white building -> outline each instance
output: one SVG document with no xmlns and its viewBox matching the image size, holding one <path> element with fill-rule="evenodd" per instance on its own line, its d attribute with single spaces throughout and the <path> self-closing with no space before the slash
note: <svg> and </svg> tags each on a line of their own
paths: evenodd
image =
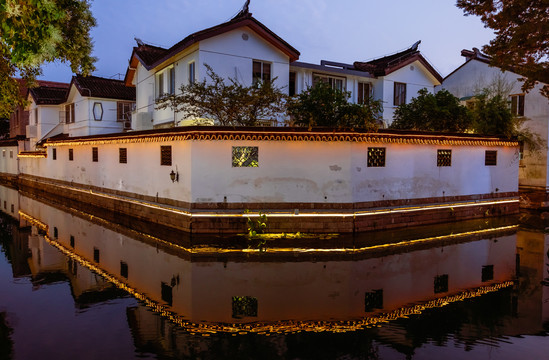
<svg viewBox="0 0 549 360">
<path fill-rule="evenodd" d="M 169 49 L 144 44 L 139 40 L 132 53 L 125 79 L 127 85 L 137 87 L 136 112 L 132 126 L 133 130 L 141 130 L 186 125 L 183 115 L 168 108 L 161 110 L 155 109 L 155 101 L 160 95 L 177 93 L 181 85 L 196 81 L 201 81 L 206 78 L 206 65 L 211 66 L 216 74 L 226 79 L 231 78 L 247 86 L 259 80 L 276 78 L 275 85 L 292 95 L 303 91 L 320 80 L 330 83 L 334 88 L 351 92 L 351 102 L 363 103 L 368 96 L 383 101 L 384 109 L 383 117 L 386 126 L 391 123 L 395 107 L 410 101 L 422 87 L 432 92 L 442 79 L 435 69 L 428 63 L 418 50 L 419 41 L 408 49 L 395 54 L 366 62 L 356 62 L 352 65 L 326 61 L 322 61 L 320 65 L 298 62 L 300 53 L 294 48 L 253 17 L 251 13 L 243 11 L 228 22 L 191 34 Z M 275 125 L 279 123 L 274 119 L 265 119 L 265 123 Z"/>
<path fill-rule="evenodd" d="M 520 81 L 521 75 L 507 71 L 503 72 L 498 68 L 489 65 L 490 58 L 482 54 L 478 49 L 474 48 L 473 51 L 467 50 L 462 50 L 462 55 L 467 61 L 446 77 L 439 89 L 446 89 L 455 96 L 464 100 L 470 99 L 483 88 L 499 83 L 504 86 L 509 85 L 510 89 L 509 100 L 512 111 L 515 115 L 527 118 L 525 125 L 532 132 L 539 135 L 546 143 L 549 138 L 549 100 L 542 96 L 539 91 L 545 84 L 539 83 L 530 91 L 526 93 L 521 90 L 522 81 Z M 520 161 L 519 182 L 521 190 L 537 190 L 545 193 L 549 188 L 549 168 L 547 160 L 548 156 L 547 148 L 542 149 L 539 153 L 531 153 L 525 147 L 523 159 Z"/>
</svg>

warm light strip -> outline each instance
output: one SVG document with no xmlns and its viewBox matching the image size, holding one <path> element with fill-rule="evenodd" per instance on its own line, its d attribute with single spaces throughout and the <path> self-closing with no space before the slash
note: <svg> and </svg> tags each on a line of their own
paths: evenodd
<svg viewBox="0 0 549 360">
<path fill-rule="evenodd" d="M 105 271 L 84 258 L 74 253 L 56 241 L 44 236 L 45 240 L 60 251 L 66 256 L 76 261 L 81 265 L 98 274 L 116 286 L 134 297 L 154 312 L 167 319 L 194 335 L 199 334 L 206 337 L 219 332 L 243 335 L 249 333 L 256 333 L 262 335 L 266 335 L 274 333 L 317 332 L 341 332 L 356 331 L 368 327 L 379 326 L 384 323 L 398 319 L 420 314 L 427 309 L 438 308 L 460 301 L 477 297 L 514 285 L 512 281 L 494 284 L 431 300 L 424 303 L 406 306 L 384 313 L 378 313 L 356 320 L 324 321 L 295 321 L 289 320 L 272 323 L 255 322 L 242 324 L 218 323 L 195 323 L 184 319 L 184 317 L 174 312 L 167 306 L 161 304 Z"/>
<path fill-rule="evenodd" d="M 20 152 L 19 154 L 18 152 L 18 158 L 47 158 L 47 153 L 43 152 L 38 153 L 24 153 Z"/>
<path fill-rule="evenodd" d="M 363 134 L 348 132 L 333 133 L 321 132 L 301 132 L 253 133 L 239 132 L 235 130 L 230 132 L 226 131 L 192 131 L 174 134 L 166 133 L 161 133 L 145 135 L 125 135 L 117 137 L 109 137 L 89 139 L 72 139 L 45 142 L 44 146 L 68 146 L 134 143 L 196 140 L 211 141 L 227 140 L 244 141 L 336 141 L 382 143 L 409 144 L 438 145 L 494 146 L 509 146 L 516 147 L 520 145 L 517 141 L 505 140 L 498 138 L 469 138 L 438 135 L 417 135 L 369 133 Z"/>
</svg>

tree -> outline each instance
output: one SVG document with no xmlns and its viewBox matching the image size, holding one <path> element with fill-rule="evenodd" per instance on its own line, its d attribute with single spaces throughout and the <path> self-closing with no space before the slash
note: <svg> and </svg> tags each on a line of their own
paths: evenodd
<svg viewBox="0 0 549 360">
<path fill-rule="evenodd" d="M 382 105 L 381 101 L 370 98 L 363 104 L 348 103 L 348 99 L 351 93 L 333 89 L 327 82 L 319 81 L 314 86 L 299 94 L 291 101 L 288 107 L 288 111 L 292 118 L 293 123 L 299 126 L 326 126 L 340 128 L 348 128 L 365 129 L 370 131 L 377 130 L 379 124 L 382 118 Z"/>
<path fill-rule="evenodd" d="M 257 125 L 259 120 L 266 119 L 273 119 L 285 112 L 285 94 L 273 84 L 275 79 L 250 86 L 244 86 L 234 79 L 230 78 L 227 81 L 215 73 L 211 67 L 206 64 L 206 74 L 211 80 L 182 85 L 178 94 L 167 94 L 158 99 L 156 103 L 158 109 L 172 108 L 176 113 L 182 113 L 184 118 L 210 118 L 220 125 L 249 126 Z"/>
<path fill-rule="evenodd" d="M 547 0 L 457 0 L 457 6 L 465 11 L 466 15 L 479 15 L 485 26 L 494 30 L 496 37 L 483 47 L 483 52 L 492 57 L 491 64 L 504 70 L 511 71 L 524 76 L 523 92 L 533 88 L 537 80 L 545 83 L 541 91 L 544 96 L 549 97 L 549 48 L 548 44 L 549 34 L 549 16 Z"/>
<path fill-rule="evenodd" d="M 27 80 L 29 86 L 34 85 L 33 81 L 41 72 L 41 64 L 48 62 L 58 61 L 70 63 L 72 72 L 86 75 L 90 74 L 94 69 L 95 58 L 91 56 L 92 42 L 89 33 L 95 22 L 90 10 L 89 0 L 0 0 L 0 116 L 9 116 L 14 107 L 22 103 L 18 90 L 17 84 L 13 77 L 18 73 Z"/>
<path fill-rule="evenodd" d="M 397 108 L 394 114 L 394 120 L 390 128 L 446 132 L 463 132 L 469 128 L 472 120 L 467 108 L 459 104 L 459 99 L 446 90 L 441 90 L 434 94 L 430 93 L 425 88 L 420 90 L 417 97 L 412 99 L 410 103 L 401 105 Z"/>
</svg>

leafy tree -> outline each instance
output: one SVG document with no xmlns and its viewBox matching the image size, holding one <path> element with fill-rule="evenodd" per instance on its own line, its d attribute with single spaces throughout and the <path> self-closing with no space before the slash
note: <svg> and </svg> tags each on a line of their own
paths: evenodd
<svg viewBox="0 0 549 360">
<path fill-rule="evenodd" d="M 459 103 L 459 99 L 446 90 L 442 90 L 434 94 L 430 93 L 425 88 L 420 90 L 417 97 L 412 99 L 410 103 L 401 105 L 396 109 L 393 122 L 390 128 L 446 132 L 463 132 L 469 128 L 472 120 L 467 108 Z"/>
<path fill-rule="evenodd" d="M 24 103 L 18 92 L 17 84 L 13 77 L 18 73 L 28 81 L 29 85 L 33 85 L 33 80 L 41 71 L 41 65 L 46 62 L 52 62 L 57 60 L 70 63 L 71 69 L 74 73 L 90 74 L 94 69 L 95 58 L 91 57 L 92 43 L 89 33 L 95 22 L 90 10 L 90 4 L 88 0 L 0 0 L 0 116 L 8 116 L 15 106 Z"/>
<path fill-rule="evenodd" d="M 292 118 L 294 124 L 300 126 L 326 126 L 340 128 L 350 128 L 365 129 L 370 131 L 377 130 L 378 125 L 382 118 L 382 104 L 380 100 L 368 99 L 365 104 L 356 104 L 347 102 L 350 96 L 350 92 L 344 92 L 334 89 L 326 82 L 319 81 L 314 86 L 299 94 L 291 101 L 288 107 L 288 111 Z"/>
<path fill-rule="evenodd" d="M 185 118 L 210 118 L 220 125 L 247 126 L 257 125 L 259 120 L 266 119 L 272 119 L 285 112 L 285 94 L 273 84 L 274 80 L 262 82 L 252 86 L 244 86 L 234 79 L 230 78 L 227 81 L 215 73 L 209 65 L 205 65 L 207 74 L 211 81 L 198 82 L 180 86 L 180 93 L 174 94 L 167 94 L 157 100 L 156 104 L 158 109 L 170 108 L 177 112 L 182 113 Z"/>
<path fill-rule="evenodd" d="M 457 0 L 457 6 L 465 11 L 466 15 L 479 15 L 485 26 L 494 30 L 496 37 L 487 45 L 483 47 L 483 51 L 492 58 L 491 64 L 505 70 L 512 71 L 527 77 L 522 87 L 524 91 L 532 90 L 537 80 L 546 83 L 541 91 L 544 96 L 549 97 L 549 47 L 547 42 L 549 38 L 549 16 L 547 0 Z"/>
</svg>

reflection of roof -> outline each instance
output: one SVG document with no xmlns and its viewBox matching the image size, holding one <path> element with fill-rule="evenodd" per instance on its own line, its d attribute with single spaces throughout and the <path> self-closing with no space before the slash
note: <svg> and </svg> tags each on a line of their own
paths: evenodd
<svg viewBox="0 0 549 360">
<path fill-rule="evenodd" d="M 125 100 L 131 101 L 135 101 L 136 94 L 135 87 L 130 87 L 126 86 L 123 80 L 110 79 L 93 76 L 87 76 L 77 75 L 72 78 L 71 86 L 73 83 L 82 96 L 102 98 Z"/>
<path fill-rule="evenodd" d="M 421 40 L 415 43 L 409 48 L 391 55 L 365 62 L 355 62 L 354 67 L 358 70 L 369 72 L 375 76 L 385 76 L 415 61 L 419 61 L 440 83 L 442 81 L 442 77 L 428 62 L 420 53 L 419 47 Z"/>
</svg>

